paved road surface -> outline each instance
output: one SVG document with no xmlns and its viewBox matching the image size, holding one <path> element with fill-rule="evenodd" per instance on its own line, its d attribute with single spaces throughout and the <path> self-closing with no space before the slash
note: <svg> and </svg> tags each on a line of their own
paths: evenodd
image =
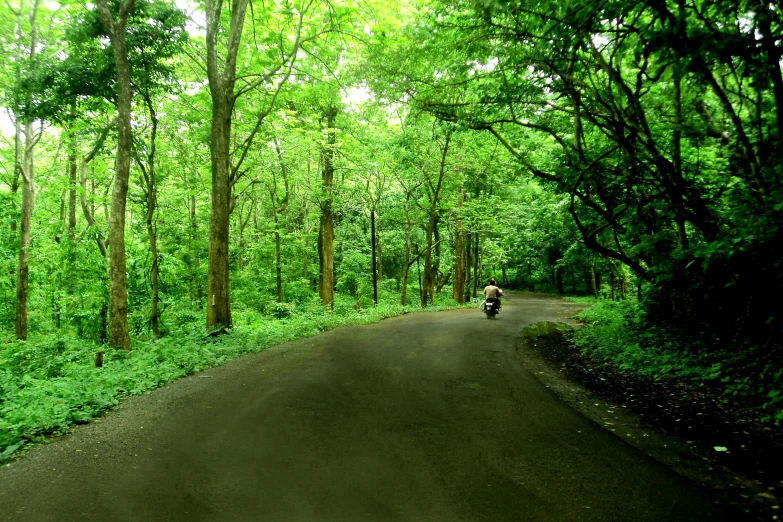
<svg viewBox="0 0 783 522">
<path fill-rule="evenodd" d="M 0 521 L 263 521 L 274 522 L 431 521 L 435 522 L 574 521 L 727 521 L 739 518 L 701 490 L 570 409 L 525 369 L 514 345 L 521 327 L 532 322 L 562 317 L 568 304 L 555 299 L 515 296 L 493 322 L 476 310 L 413 314 L 367 326 L 344 328 L 246 357 L 127 402 L 100 422 L 80 427 L 72 434 L 35 449 L 22 460 L 0 469 Z"/>
</svg>

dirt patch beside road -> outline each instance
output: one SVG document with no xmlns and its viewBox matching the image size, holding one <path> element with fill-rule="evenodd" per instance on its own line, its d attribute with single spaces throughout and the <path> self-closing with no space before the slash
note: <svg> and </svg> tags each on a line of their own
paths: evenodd
<svg viewBox="0 0 783 522">
<path fill-rule="evenodd" d="M 592 420 L 686 477 L 710 488 L 727 501 L 763 520 L 775 520 L 779 512 L 779 492 L 783 485 L 780 466 L 781 448 L 769 434 L 753 434 L 738 427 L 737 418 L 733 418 L 718 405 L 721 398 L 717 390 L 681 381 L 658 382 L 647 379 L 636 379 L 582 353 L 571 344 L 571 327 L 562 323 L 541 323 L 527 329 L 520 338 L 518 349 L 531 361 L 538 360 L 539 369 L 535 373 L 563 399 Z M 729 451 L 715 451 L 716 446 Z"/>
</svg>

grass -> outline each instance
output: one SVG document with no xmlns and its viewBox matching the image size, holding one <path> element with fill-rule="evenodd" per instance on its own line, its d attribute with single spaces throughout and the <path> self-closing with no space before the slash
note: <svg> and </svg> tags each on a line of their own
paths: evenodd
<svg viewBox="0 0 783 522">
<path fill-rule="evenodd" d="M 319 306 L 272 306 L 266 315 L 247 310 L 237 313 L 236 326 L 225 335 L 210 337 L 205 335 L 204 329 L 193 324 L 182 326 L 160 339 L 134 339 L 132 351 L 106 350 L 102 369 L 94 366 L 95 352 L 104 348 L 71 336 L 40 336 L 28 341 L 7 341 L 0 349 L 0 461 L 7 459 L 29 444 L 48 440 L 49 436 L 65 433 L 75 424 L 84 423 L 116 406 L 122 398 L 141 394 L 203 369 L 220 365 L 241 355 L 257 352 L 278 344 L 315 335 L 340 326 L 374 323 L 386 318 L 421 310 L 416 306 L 402 306 L 389 301 L 357 311 L 352 308 L 355 300 L 337 298 L 334 312 L 325 311 Z M 429 307 L 425 311 L 438 311 L 460 307 L 455 302 Z"/>
</svg>

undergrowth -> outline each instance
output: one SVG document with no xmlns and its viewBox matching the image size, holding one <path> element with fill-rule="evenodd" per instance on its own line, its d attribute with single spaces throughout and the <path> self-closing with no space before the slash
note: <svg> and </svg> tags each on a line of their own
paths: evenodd
<svg viewBox="0 0 783 522">
<path fill-rule="evenodd" d="M 634 301 L 599 301 L 576 317 L 587 324 L 575 332 L 574 343 L 582 352 L 613 366 L 621 372 L 659 381 L 676 379 L 692 381 L 720 388 L 727 399 L 739 399 L 758 411 L 760 423 L 783 421 L 783 370 L 774 358 L 759 358 L 756 348 L 747 346 L 740 350 L 722 350 L 686 342 L 662 328 L 646 322 L 643 308 Z"/>
<path fill-rule="evenodd" d="M 192 324 L 173 329 L 162 339 L 134 339 L 132 351 L 106 350 L 102 368 L 96 368 L 94 362 L 96 351 L 105 349 L 72 336 L 42 336 L 26 341 L 7 341 L 0 349 L 0 461 L 5 460 L 29 443 L 44 441 L 50 436 L 66 432 L 75 424 L 86 422 L 118 404 L 123 397 L 138 395 L 203 369 L 220 365 L 234 358 L 292 340 L 308 337 L 339 326 L 373 323 L 386 318 L 421 310 L 416 308 L 383 301 L 376 307 L 354 309 L 355 300 L 338 300 L 333 311 L 327 311 L 312 303 L 301 305 L 269 305 L 266 315 L 250 310 L 237 310 L 235 327 L 222 336 L 207 336 L 203 329 Z M 456 302 L 443 305 L 427 307 L 426 311 L 438 311 L 457 307 Z"/>
</svg>

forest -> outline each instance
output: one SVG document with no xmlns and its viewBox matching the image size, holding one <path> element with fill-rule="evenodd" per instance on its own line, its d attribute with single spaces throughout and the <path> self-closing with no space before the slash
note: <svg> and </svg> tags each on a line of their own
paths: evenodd
<svg viewBox="0 0 783 522">
<path fill-rule="evenodd" d="M 628 0 L 537 2 L 526 0 L 346 0 L 202 1 L 128 0 L 7 0 L 0 10 L 0 158 L 0 459 L 41 436 L 92 418 L 119 400 L 243 353 L 338 326 L 419 310 L 471 306 L 491 276 L 504 288 L 574 296 L 595 303 L 581 346 L 615 362 L 621 370 L 658 379 L 683 378 L 705 381 L 750 404 L 762 425 L 783 420 L 783 320 L 777 300 L 783 290 L 783 95 L 781 10 L 779 4 L 745 0 Z"/>
</svg>

